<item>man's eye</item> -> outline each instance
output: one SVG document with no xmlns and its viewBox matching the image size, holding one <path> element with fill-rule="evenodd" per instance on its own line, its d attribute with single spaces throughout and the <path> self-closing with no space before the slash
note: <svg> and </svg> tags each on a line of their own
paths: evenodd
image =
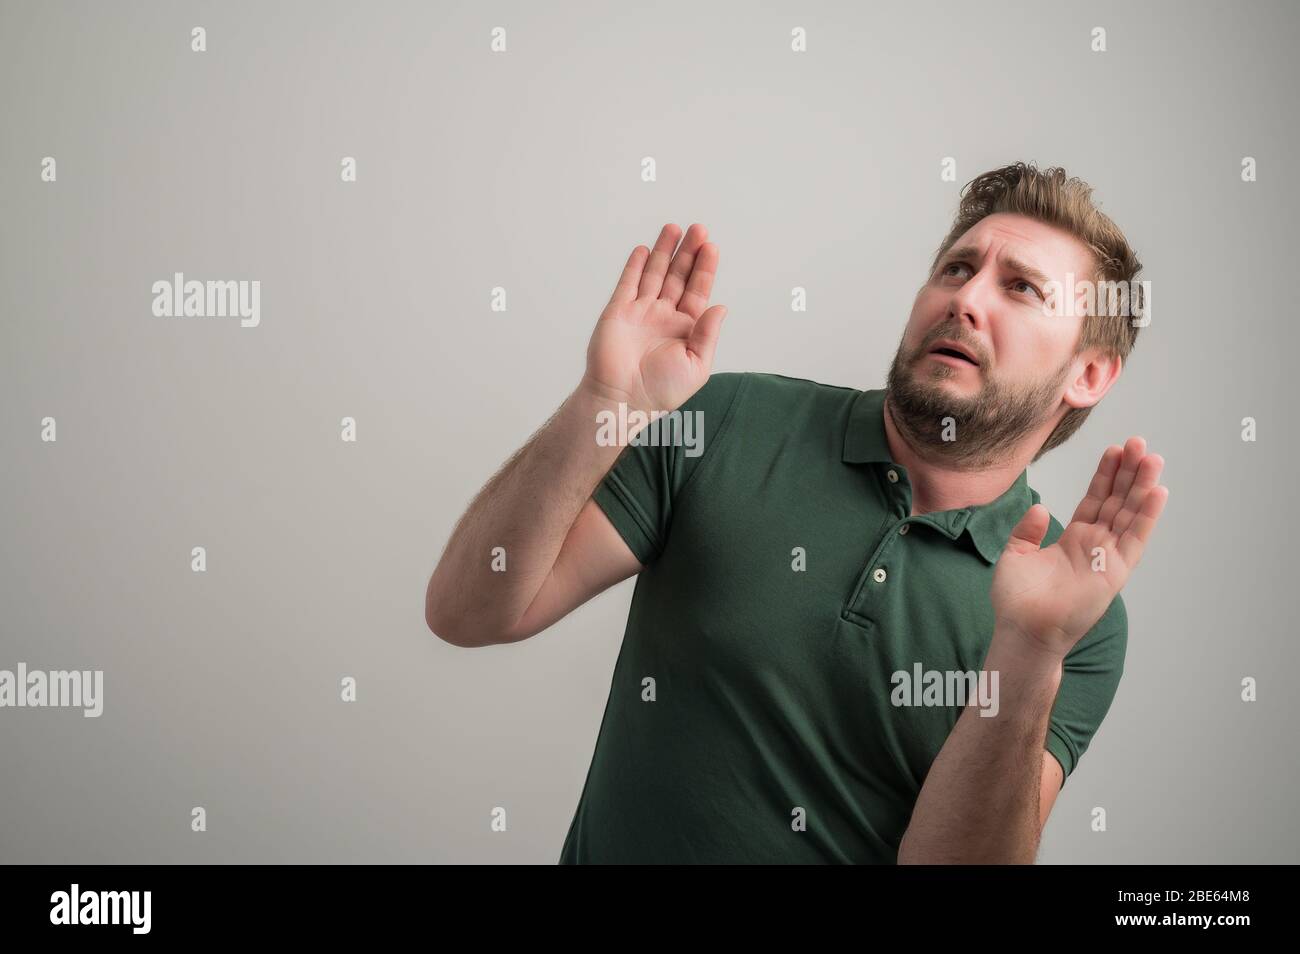
<svg viewBox="0 0 1300 954">
<path fill-rule="evenodd" d="M 1026 290 L 1041 299 L 1043 297 L 1036 287 L 1024 280 L 1016 280 L 1013 284 L 1013 288 L 1020 286 L 1024 286 Z"/>
<path fill-rule="evenodd" d="M 945 266 L 942 274 L 946 277 L 953 277 L 950 270 L 956 268 L 960 268 L 969 269 L 969 267 L 966 263 L 960 262 L 953 262 Z"/>
</svg>

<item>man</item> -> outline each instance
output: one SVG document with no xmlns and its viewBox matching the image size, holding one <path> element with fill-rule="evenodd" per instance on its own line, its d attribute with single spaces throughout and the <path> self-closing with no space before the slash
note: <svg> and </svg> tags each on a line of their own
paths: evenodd
<svg viewBox="0 0 1300 954">
<path fill-rule="evenodd" d="M 482 490 L 456 528 L 426 592 L 426 622 L 441 639 L 467 648 L 527 639 L 614 583 L 640 573 L 591 768 L 562 853 L 561 862 L 1032 862 L 1051 806 L 1109 707 L 1122 670 L 1128 623 L 1119 592 L 1142 553 L 1169 493 L 1157 482 L 1164 463 L 1139 436 L 1107 449 L 1067 529 L 1060 526 L 1027 483 L 1027 465 L 1068 437 L 1116 381 L 1138 330 L 1129 317 L 1048 316 L 1049 281 L 1131 280 L 1140 266 L 1119 230 L 1092 206 L 1087 186 L 1058 170 L 1015 164 L 974 179 L 912 309 L 883 391 L 860 391 L 768 374 L 709 374 L 726 308 L 708 304 L 719 256 L 702 227 L 665 226 L 653 249 L 635 248 L 590 340 L 585 376 L 558 411 Z M 598 437 L 612 420 L 635 422 L 679 411 L 638 429 L 627 449 Z M 703 424 L 703 441 L 690 441 L 694 421 Z"/>
</svg>

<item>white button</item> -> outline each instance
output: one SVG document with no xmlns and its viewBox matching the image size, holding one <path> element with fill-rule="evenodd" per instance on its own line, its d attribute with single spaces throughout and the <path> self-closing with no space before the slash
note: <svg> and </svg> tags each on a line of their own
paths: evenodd
<svg viewBox="0 0 1300 954">
<path fill-rule="evenodd" d="M 910 525 L 905 523 L 899 529 L 900 535 L 904 535 L 908 533 Z"/>
<path fill-rule="evenodd" d="M 899 476 L 895 470 L 891 469 L 887 471 L 887 476 L 890 482 L 898 482 Z"/>
<path fill-rule="evenodd" d="M 886 581 L 886 571 L 882 568 L 877 568 L 873 573 L 873 579 L 878 583 Z"/>
</svg>

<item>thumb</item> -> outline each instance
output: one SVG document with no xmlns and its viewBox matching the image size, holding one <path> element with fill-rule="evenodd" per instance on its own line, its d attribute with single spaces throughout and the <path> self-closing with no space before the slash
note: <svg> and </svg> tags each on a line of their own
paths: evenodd
<svg viewBox="0 0 1300 954">
<path fill-rule="evenodd" d="M 728 309 L 721 305 L 715 305 L 705 311 L 695 323 L 687 343 L 688 349 L 697 355 L 705 367 L 711 367 L 722 324 Z"/>
<path fill-rule="evenodd" d="M 1047 507 L 1039 502 L 1029 508 L 1011 532 L 1011 539 L 1018 540 L 1035 547 L 1040 545 L 1050 524 L 1050 513 Z"/>
</svg>

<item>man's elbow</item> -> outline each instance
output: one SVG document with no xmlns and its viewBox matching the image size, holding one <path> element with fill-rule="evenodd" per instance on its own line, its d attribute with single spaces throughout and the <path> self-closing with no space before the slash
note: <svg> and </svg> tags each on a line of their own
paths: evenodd
<svg viewBox="0 0 1300 954">
<path fill-rule="evenodd" d="M 467 606 L 465 600 L 448 596 L 444 587 L 435 585 L 435 577 L 431 577 L 425 596 L 425 623 L 431 633 L 446 643 L 463 648 L 475 648 L 512 643 L 531 637 L 541 628 L 534 623 L 530 614 L 510 625 L 505 625 L 495 611 L 498 607 Z"/>
<path fill-rule="evenodd" d="M 495 640 L 480 632 L 436 614 L 432 608 L 426 607 L 425 619 L 426 625 L 432 634 L 446 643 L 463 648 L 476 648 L 493 644 Z"/>
<path fill-rule="evenodd" d="M 446 602 L 437 595 L 431 586 L 426 592 L 425 607 L 425 622 L 427 627 L 434 636 L 451 645 L 463 648 L 476 648 L 493 644 L 498 641 L 490 635 L 471 625 L 462 614 L 454 614 L 447 611 Z"/>
<path fill-rule="evenodd" d="M 481 646 L 492 646 L 497 640 L 458 625 L 451 624 L 439 619 L 430 619 L 429 614 L 425 613 L 424 621 L 429 627 L 429 631 L 444 642 L 466 649 L 477 649 Z"/>
</svg>

